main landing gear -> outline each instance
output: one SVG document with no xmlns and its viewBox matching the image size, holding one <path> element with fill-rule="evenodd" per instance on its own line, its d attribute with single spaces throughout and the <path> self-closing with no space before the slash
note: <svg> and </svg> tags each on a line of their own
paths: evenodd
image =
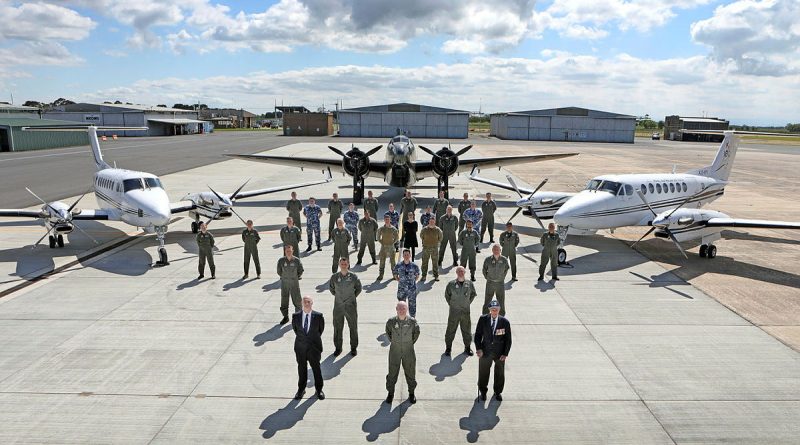
<svg viewBox="0 0 800 445">
<path fill-rule="evenodd" d="M 365 188 L 365 182 L 363 177 L 355 176 L 353 178 L 353 198 L 352 202 L 357 206 L 361 205 L 363 200 Z M 374 218 L 377 217 L 374 215 L 370 215 Z"/>
<path fill-rule="evenodd" d="M 715 245 L 711 244 L 701 244 L 699 251 L 699 256 L 703 258 L 707 258 L 711 259 L 715 258 L 717 253 L 717 249 Z"/>
<path fill-rule="evenodd" d="M 438 183 L 437 186 L 437 198 L 438 196 L 438 192 L 444 192 L 444 198 L 449 199 L 449 175 L 444 175 L 437 178 Z"/>
<path fill-rule="evenodd" d="M 64 239 L 62 234 L 59 234 L 55 236 L 51 235 L 48 237 L 49 245 L 50 248 L 54 248 L 57 246 L 61 248 L 63 248 L 65 244 Z"/>
</svg>

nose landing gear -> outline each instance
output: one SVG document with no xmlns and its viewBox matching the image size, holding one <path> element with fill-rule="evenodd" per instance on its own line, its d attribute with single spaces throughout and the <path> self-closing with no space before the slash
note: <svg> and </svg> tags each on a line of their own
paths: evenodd
<svg viewBox="0 0 800 445">
<path fill-rule="evenodd" d="M 712 259 L 716 257 L 717 249 L 715 245 L 711 244 L 701 244 L 699 251 L 699 256 L 703 258 L 707 258 Z"/>
<path fill-rule="evenodd" d="M 159 243 L 158 253 L 159 257 L 155 264 L 156 267 L 161 267 L 169 265 L 168 257 L 167 252 L 165 246 L 165 237 L 167 230 L 167 226 L 156 226 L 155 229 L 156 236 Z"/>
</svg>

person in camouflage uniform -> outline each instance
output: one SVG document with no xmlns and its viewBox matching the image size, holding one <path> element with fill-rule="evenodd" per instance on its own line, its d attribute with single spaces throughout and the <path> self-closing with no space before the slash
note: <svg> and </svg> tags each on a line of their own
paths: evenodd
<svg viewBox="0 0 800 445">
<path fill-rule="evenodd" d="M 540 260 L 539 273 L 538 281 L 543 281 L 547 264 L 550 263 L 551 269 L 552 280 L 558 281 L 558 248 L 561 243 L 560 236 L 555 232 L 555 223 L 550 223 L 548 226 L 548 231 L 541 236 L 540 242 L 543 247 Z"/>
<path fill-rule="evenodd" d="M 333 193 L 331 201 L 329 200 L 327 208 L 329 217 L 328 228 L 328 241 L 332 240 L 332 232 L 335 228 L 336 222 L 341 216 L 343 209 L 343 203 L 338 198 L 338 193 Z"/>
<path fill-rule="evenodd" d="M 213 248 L 215 244 L 213 235 L 207 231 L 207 226 L 205 222 L 201 222 L 199 226 L 199 232 L 196 236 L 196 240 L 198 247 L 199 254 L 198 259 L 199 259 L 198 268 L 199 273 L 198 280 L 204 278 L 204 272 L 206 261 L 208 263 L 211 274 L 211 278 L 215 280 L 215 265 L 213 257 Z"/>
<path fill-rule="evenodd" d="M 302 202 L 298 200 L 296 192 L 291 192 L 291 198 L 286 204 L 286 209 L 289 213 L 289 216 L 293 218 L 294 223 L 300 228 L 301 223 L 300 216 L 303 206 Z M 295 255 L 299 255 L 299 251 L 295 251 Z"/>
<path fill-rule="evenodd" d="M 453 342 L 457 330 L 460 325 L 464 346 L 464 353 L 468 356 L 472 356 L 473 352 L 470 347 L 472 340 L 471 332 L 470 307 L 477 295 L 474 284 L 470 281 L 465 280 L 465 267 L 459 266 L 455 268 L 457 278 L 449 282 L 445 291 L 445 299 L 449 307 L 449 312 L 445 336 L 446 349 L 443 355 L 450 356 Z"/>
<path fill-rule="evenodd" d="M 311 197 L 308 202 L 308 205 L 304 208 L 303 213 L 306 217 L 307 221 L 307 229 L 308 247 L 306 252 L 310 252 L 312 249 L 312 243 L 316 236 L 316 242 L 317 250 L 321 252 L 320 218 L 322 214 L 322 210 L 316 203 L 315 198 Z"/>
<path fill-rule="evenodd" d="M 249 275 L 249 268 L 251 257 L 254 262 L 257 278 L 260 278 L 261 272 L 260 264 L 257 245 L 260 241 L 260 236 L 257 230 L 254 229 L 252 220 L 246 220 L 246 229 L 242 231 L 242 240 L 244 244 L 244 274 L 242 279 L 247 279 Z"/>
<path fill-rule="evenodd" d="M 384 213 L 384 216 L 388 215 L 390 218 L 392 226 L 393 226 L 397 229 L 399 234 L 400 213 L 395 210 L 394 203 L 390 203 L 387 212 Z M 399 249 L 399 237 L 394 246 L 396 253 Z"/>
<path fill-rule="evenodd" d="M 389 351 L 388 370 L 386 381 L 387 397 L 385 402 L 391 404 L 394 397 L 395 387 L 398 379 L 400 367 L 402 366 L 409 392 L 408 402 L 412 404 L 416 403 L 415 390 L 417 384 L 415 376 L 416 372 L 416 358 L 414 346 L 420 335 L 420 328 L 413 316 L 408 317 L 409 309 L 408 304 L 403 301 L 399 301 L 396 307 L 397 316 L 388 319 L 385 328 L 385 333 L 390 343 Z"/>
<path fill-rule="evenodd" d="M 464 212 L 464 216 L 467 221 L 472 221 L 473 228 L 476 232 L 480 234 L 481 226 L 483 215 L 481 210 L 477 208 L 475 200 L 470 202 L 470 208 Z M 476 252 L 480 252 L 479 243 L 476 247 Z"/>
<path fill-rule="evenodd" d="M 512 281 L 517 281 L 516 253 L 516 249 L 519 243 L 519 236 L 517 232 L 513 231 L 513 224 L 510 222 L 506 222 L 506 230 L 499 237 L 499 243 L 502 248 L 501 254 L 506 257 L 509 261 L 512 274 Z"/>
<path fill-rule="evenodd" d="M 362 290 L 362 286 L 358 276 L 349 271 L 349 264 L 347 258 L 342 258 L 339 262 L 340 271 L 333 274 L 329 281 L 329 291 L 335 296 L 333 311 L 333 319 L 334 333 L 333 338 L 335 349 L 333 355 L 336 356 L 342 354 L 344 321 L 347 321 L 350 337 L 351 355 L 356 357 L 358 342 L 357 319 L 357 298 Z"/>
<path fill-rule="evenodd" d="M 405 220 L 409 212 L 415 213 L 418 205 L 416 198 L 413 197 L 410 190 L 407 189 L 405 192 L 405 196 L 401 199 L 401 209 L 400 213 Z"/>
<path fill-rule="evenodd" d="M 432 211 L 432 208 L 429 204 L 425 209 L 425 211 L 421 214 L 420 221 L 421 224 L 423 228 L 427 226 L 429 221 L 434 215 Z"/>
<path fill-rule="evenodd" d="M 345 228 L 350 232 L 353 243 L 354 249 L 357 249 L 359 244 L 358 239 L 358 231 L 359 233 L 358 223 L 360 218 L 358 213 L 355 209 L 354 205 L 352 202 L 348 204 L 348 210 L 344 213 L 343 217 L 345 224 Z"/>
<path fill-rule="evenodd" d="M 449 200 L 445 198 L 445 194 L 444 191 L 439 191 L 439 197 L 434 203 L 433 208 L 433 212 L 436 218 L 437 224 L 441 229 L 441 224 L 442 218 L 446 212 L 447 209 L 450 205 Z"/>
<path fill-rule="evenodd" d="M 334 241 L 333 256 L 332 273 L 335 273 L 338 267 L 339 261 L 341 258 L 345 258 L 349 260 L 349 244 L 351 240 L 350 232 L 344 227 L 344 222 L 342 218 L 336 219 L 336 228 L 332 230 L 331 237 Z"/>
<path fill-rule="evenodd" d="M 422 280 L 425 281 L 428 269 L 428 263 L 431 262 L 431 269 L 434 281 L 438 281 L 439 272 L 438 268 L 439 264 L 439 248 L 443 238 L 443 233 L 441 229 L 436 226 L 436 219 L 432 214 L 428 221 L 428 225 L 423 228 L 420 232 L 420 236 L 422 247 Z"/>
<path fill-rule="evenodd" d="M 448 244 L 450 245 L 451 251 L 453 258 L 453 266 L 456 267 L 458 258 L 457 251 L 457 240 L 458 236 L 457 231 L 459 220 L 456 216 L 452 214 L 453 206 L 447 206 L 445 214 L 440 221 L 437 218 L 437 225 L 442 229 L 443 237 L 439 250 L 439 266 L 441 267 L 443 262 L 446 249 Z"/>
<path fill-rule="evenodd" d="M 494 296 L 501 306 L 501 315 L 505 315 L 505 289 L 504 285 L 505 277 L 509 269 L 509 264 L 507 258 L 501 256 L 501 247 L 498 243 L 491 246 L 492 255 L 486 258 L 483 264 L 483 275 L 486 280 L 485 297 L 483 308 L 483 314 L 489 313 L 489 305 Z"/>
<path fill-rule="evenodd" d="M 466 221 L 465 216 L 465 211 L 470 208 L 470 202 L 468 193 L 464 193 L 463 198 L 458 204 L 459 218 L 459 222 L 458 233 L 462 232 L 465 226 Z"/>
<path fill-rule="evenodd" d="M 390 262 L 391 270 L 393 272 L 396 265 L 395 255 L 395 251 L 394 247 L 399 240 L 399 234 L 398 230 L 391 222 L 391 218 L 388 214 L 384 216 L 384 226 L 377 230 L 377 240 L 380 245 L 379 257 L 380 261 L 378 281 L 383 280 L 386 259 L 388 258 Z"/>
<path fill-rule="evenodd" d="M 469 263 L 470 277 L 471 281 L 475 282 L 476 256 L 476 251 L 475 246 L 477 246 L 479 241 L 479 234 L 473 229 L 471 220 L 467 220 L 465 228 L 459 235 L 458 242 L 462 247 L 460 258 L 460 265 L 465 268 Z"/>
<path fill-rule="evenodd" d="M 368 246 L 373 265 L 377 263 L 376 259 L 375 244 L 378 229 L 378 225 L 375 219 L 372 218 L 370 212 L 365 210 L 364 218 L 358 221 L 358 230 L 360 230 L 362 235 L 360 247 L 358 253 L 358 260 L 357 264 L 361 265 L 365 250 Z"/>
<path fill-rule="evenodd" d="M 407 301 L 408 303 L 411 316 L 415 317 L 416 311 L 417 281 L 420 275 L 420 270 L 418 266 L 412 262 L 411 253 L 410 249 L 403 249 L 403 260 L 395 266 L 393 273 L 395 279 L 398 283 L 397 295 L 397 299 L 403 301 Z"/>
<path fill-rule="evenodd" d="M 490 239 L 489 242 L 494 244 L 494 215 L 497 209 L 497 204 L 492 199 L 491 193 L 487 192 L 485 195 L 486 199 L 481 206 L 483 217 L 480 233 L 481 233 L 481 244 L 488 229 Z"/>
<path fill-rule="evenodd" d="M 292 217 L 287 217 L 286 221 L 287 225 L 280 230 L 280 237 L 283 243 L 283 246 L 291 245 L 293 248 L 293 252 L 299 257 L 300 253 L 299 246 L 299 242 L 302 241 L 302 232 L 300 228 L 294 225 L 294 221 Z"/>
<path fill-rule="evenodd" d="M 294 256 L 293 249 L 291 245 L 284 246 L 285 256 L 279 259 L 277 265 L 277 272 L 281 286 L 281 304 L 280 308 L 283 318 L 280 323 L 282 325 L 289 322 L 289 301 L 291 297 L 295 313 L 301 309 L 301 296 L 299 284 L 304 270 L 302 263 L 298 257 Z"/>
<path fill-rule="evenodd" d="M 372 218 L 377 219 L 379 210 L 379 201 L 373 197 L 373 193 L 370 189 L 368 192 L 368 198 L 364 199 L 363 206 L 364 211 L 368 211 Z"/>
</svg>

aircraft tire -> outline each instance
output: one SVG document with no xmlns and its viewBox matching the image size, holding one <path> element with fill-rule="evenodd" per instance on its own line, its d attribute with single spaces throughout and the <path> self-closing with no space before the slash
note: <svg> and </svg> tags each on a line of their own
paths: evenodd
<svg viewBox="0 0 800 445">
<path fill-rule="evenodd" d="M 558 264 L 565 264 L 567 261 L 567 254 L 565 249 L 561 248 L 557 249 L 557 254 Z"/>
<path fill-rule="evenodd" d="M 715 245 L 709 245 L 707 249 L 707 257 L 710 259 L 712 259 L 716 257 L 717 249 Z"/>
<path fill-rule="evenodd" d="M 64 248 L 64 240 L 63 235 L 59 234 L 56 239 L 58 247 Z"/>
<path fill-rule="evenodd" d="M 56 239 L 54 236 L 50 235 L 49 238 L 49 246 L 51 249 L 56 247 Z"/>
<path fill-rule="evenodd" d="M 708 247 L 708 246 L 704 244 L 700 246 L 699 252 L 699 256 L 702 258 L 703 258 L 707 257 Z"/>
</svg>

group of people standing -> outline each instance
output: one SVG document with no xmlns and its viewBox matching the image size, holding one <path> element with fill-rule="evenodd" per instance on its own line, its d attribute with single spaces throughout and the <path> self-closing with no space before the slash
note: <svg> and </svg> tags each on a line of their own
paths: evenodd
<svg viewBox="0 0 800 445">
<path fill-rule="evenodd" d="M 429 271 L 436 282 L 448 247 L 452 255 L 456 278 L 448 283 L 445 290 L 445 300 L 449 307 L 444 356 L 450 356 L 455 336 L 460 327 L 466 356 L 474 355 L 471 346 L 474 342 L 480 360 L 478 386 L 480 397 L 485 401 L 490 370 L 495 367 L 494 394 L 501 401 L 504 381 L 503 367 L 511 345 L 510 323 L 505 317 L 505 279 L 510 270 L 512 281 L 517 281 L 516 250 L 521 239 L 509 221 L 495 243 L 494 236 L 494 216 L 497 206 L 489 192 L 480 207 L 466 193 L 458 205 L 459 217 L 453 215 L 453 207 L 442 191 L 433 204 L 426 207 L 417 224 L 415 215 L 419 204 L 408 190 L 400 203 L 400 213 L 391 202 L 383 215 L 383 225 L 379 226 L 375 218 L 379 213 L 379 203 L 370 190 L 363 204 L 363 217 L 350 202 L 346 209 L 335 192 L 328 203 L 328 240 L 333 242 L 332 275 L 328 282 L 329 291 L 333 295 L 334 357 L 343 353 L 344 323 L 348 324 L 350 355 L 356 356 L 358 347 L 357 298 L 362 291 L 361 280 L 350 269 L 350 246 L 358 252 L 356 264 L 361 265 L 367 249 L 373 266 L 380 260 L 377 282 L 383 280 L 386 260 L 390 262 L 393 279 L 398 282 L 396 315 L 386 322 L 386 335 L 390 342 L 386 401 L 391 403 L 400 367 L 404 369 L 409 389 L 409 402 L 415 403 L 415 364 L 414 344 L 419 337 L 420 328 L 416 320 L 417 282 L 426 280 Z M 289 301 L 293 305 L 292 327 L 296 335 L 295 348 L 299 374 L 297 400 L 305 394 L 308 364 L 312 369 L 318 399 L 325 399 L 320 368 L 324 316 L 314 310 L 311 296 L 301 297 L 300 283 L 304 270 L 299 254 L 302 231 L 299 226 L 301 213 L 306 219 L 307 252 L 322 249 L 320 222 L 324 213 L 312 196 L 304 206 L 293 191 L 286 207 L 288 214 L 285 225 L 280 231 L 284 254 L 277 262 L 277 272 L 281 285 L 281 325 L 289 323 Z M 472 335 L 469 309 L 477 294 L 475 284 L 476 258 L 487 231 L 492 254 L 483 260 L 482 274 L 486 281 L 482 315 Z M 257 245 L 261 239 L 251 220 L 241 234 L 244 245 L 244 279 L 248 278 L 251 259 L 255 266 L 257 278 L 261 276 Z M 553 279 L 558 280 L 556 253 L 560 240 L 552 225 L 540 240 L 543 248 L 539 280 L 543 279 L 545 265 L 550 259 Z M 203 278 L 205 263 L 209 264 L 211 275 L 215 279 L 213 256 L 214 238 L 202 222 L 197 237 L 199 252 L 199 279 Z M 422 246 L 422 268 L 413 262 L 419 238 Z M 396 263 L 395 256 L 402 248 L 401 261 Z M 375 242 L 381 247 L 376 258 Z M 468 267 L 471 279 L 465 279 Z M 400 231 L 401 214 L 405 217 Z"/>
</svg>

